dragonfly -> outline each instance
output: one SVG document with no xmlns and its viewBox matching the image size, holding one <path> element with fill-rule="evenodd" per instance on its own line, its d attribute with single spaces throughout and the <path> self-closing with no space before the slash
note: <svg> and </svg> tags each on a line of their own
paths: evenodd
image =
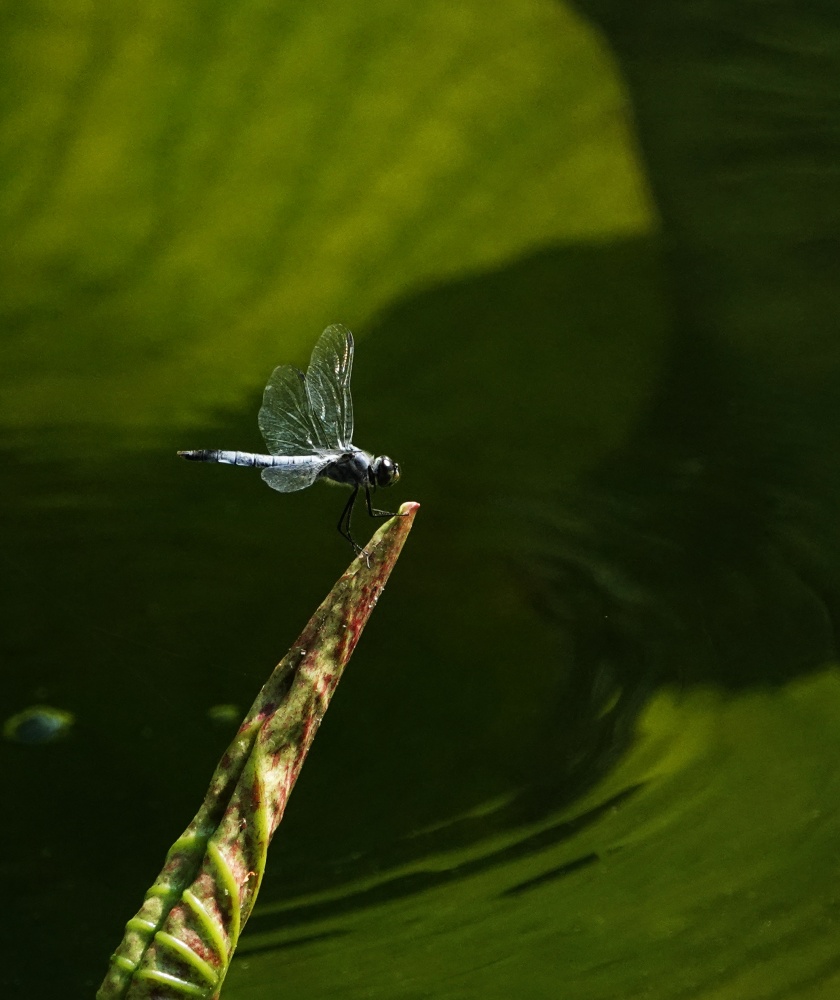
<svg viewBox="0 0 840 1000">
<path fill-rule="evenodd" d="M 258 417 L 258 424 L 270 454 L 225 450 L 187 450 L 176 453 L 189 461 L 212 462 L 260 468 L 263 480 L 272 488 L 284 494 L 307 488 L 318 480 L 349 486 L 352 492 L 343 509 L 337 525 L 339 533 L 348 540 L 357 554 L 365 554 L 351 534 L 351 520 L 358 493 L 364 491 L 368 513 L 373 518 L 393 517 L 394 512 L 373 508 L 371 495 L 377 488 L 391 486 L 400 479 L 400 466 L 388 456 L 375 457 L 352 443 L 354 423 L 350 383 L 354 352 L 354 340 L 351 331 L 341 324 L 333 324 L 326 328 L 314 346 L 306 374 L 291 365 L 282 365 L 274 369 L 266 387 Z"/>
</svg>

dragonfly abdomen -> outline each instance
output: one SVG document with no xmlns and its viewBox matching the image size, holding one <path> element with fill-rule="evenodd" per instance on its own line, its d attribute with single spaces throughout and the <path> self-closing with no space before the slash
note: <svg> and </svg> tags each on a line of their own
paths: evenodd
<svg viewBox="0 0 840 1000">
<path fill-rule="evenodd" d="M 204 450 L 178 451 L 179 456 L 191 461 L 211 462 L 259 468 L 276 468 L 299 469 L 311 467 L 313 461 L 313 456 L 277 456 L 229 450 Z"/>
<path fill-rule="evenodd" d="M 179 451 L 178 456 L 191 461 L 212 462 L 252 467 L 268 467 L 275 464 L 275 456 L 229 450 L 215 450 L 203 449 L 199 450 Z"/>
</svg>

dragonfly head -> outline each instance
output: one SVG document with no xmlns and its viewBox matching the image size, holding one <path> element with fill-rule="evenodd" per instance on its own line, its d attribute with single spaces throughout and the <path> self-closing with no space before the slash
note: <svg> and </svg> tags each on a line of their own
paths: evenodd
<svg viewBox="0 0 840 1000">
<path fill-rule="evenodd" d="M 387 487 L 397 482 L 400 477 L 400 470 L 399 465 L 390 458 L 386 456 L 382 456 L 374 459 L 371 465 L 370 472 L 375 485 L 381 487 Z"/>
</svg>

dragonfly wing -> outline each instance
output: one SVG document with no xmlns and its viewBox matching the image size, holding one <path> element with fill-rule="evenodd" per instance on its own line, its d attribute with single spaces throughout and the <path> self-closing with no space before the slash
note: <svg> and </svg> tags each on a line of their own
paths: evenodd
<svg viewBox="0 0 840 1000">
<path fill-rule="evenodd" d="M 340 323 L 327 327 L 314 347 L 305 379 L 305 389 L 311 409 L 323 429 L 329 447 L 345 450 L 351 445 L 353 434 L 353 410 L 350 386 L 354 349 L 352 332 Z"/>
<path fill-rule="evenodd" d="M 327 438 L 323 427 L 318 418 L 314 417 L 303 374 L 293 366 L 284 365 L 276 368 L 272 374 L 266 387 L 258 419 L 259 426 L 271 454 L 292 456 L 315 455 L 334 446 Z"/>
<path fill-rule="evenodd" d="M 272 488 L 284 494 L 301 490 L 311 485 L 317 478 L 319 474 L 333 459 L 329 456 L 313 456 L 310 465 L 290 467 L 278 466 L 263 469 L 261 474 L 264 481 Z"/>
</svg>

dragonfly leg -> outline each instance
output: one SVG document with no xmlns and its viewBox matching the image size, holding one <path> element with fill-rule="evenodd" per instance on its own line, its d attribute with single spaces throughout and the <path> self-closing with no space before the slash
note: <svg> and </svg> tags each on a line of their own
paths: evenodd
<svg viewBox="0 0 840 1000">
<path fill-rule="evenodd" d="M 352 513 L 359 489 L 356 485 L 352 491 L 351 495 L 343 509 L 337 525 L 339 533 L 349 541 L 358 555 L 364 550 L 356 543 L 350 532 Z"/>
<path fill-rule="evenodd" d="M 375 518 L 392 517 L 397 516 L 397 512 L 381 510 L 372 507 L 371 496 L 371 491 L 369 487 L 365 487 L 365 491 L 367 507 L 370 517 Z"/>
</svg>

